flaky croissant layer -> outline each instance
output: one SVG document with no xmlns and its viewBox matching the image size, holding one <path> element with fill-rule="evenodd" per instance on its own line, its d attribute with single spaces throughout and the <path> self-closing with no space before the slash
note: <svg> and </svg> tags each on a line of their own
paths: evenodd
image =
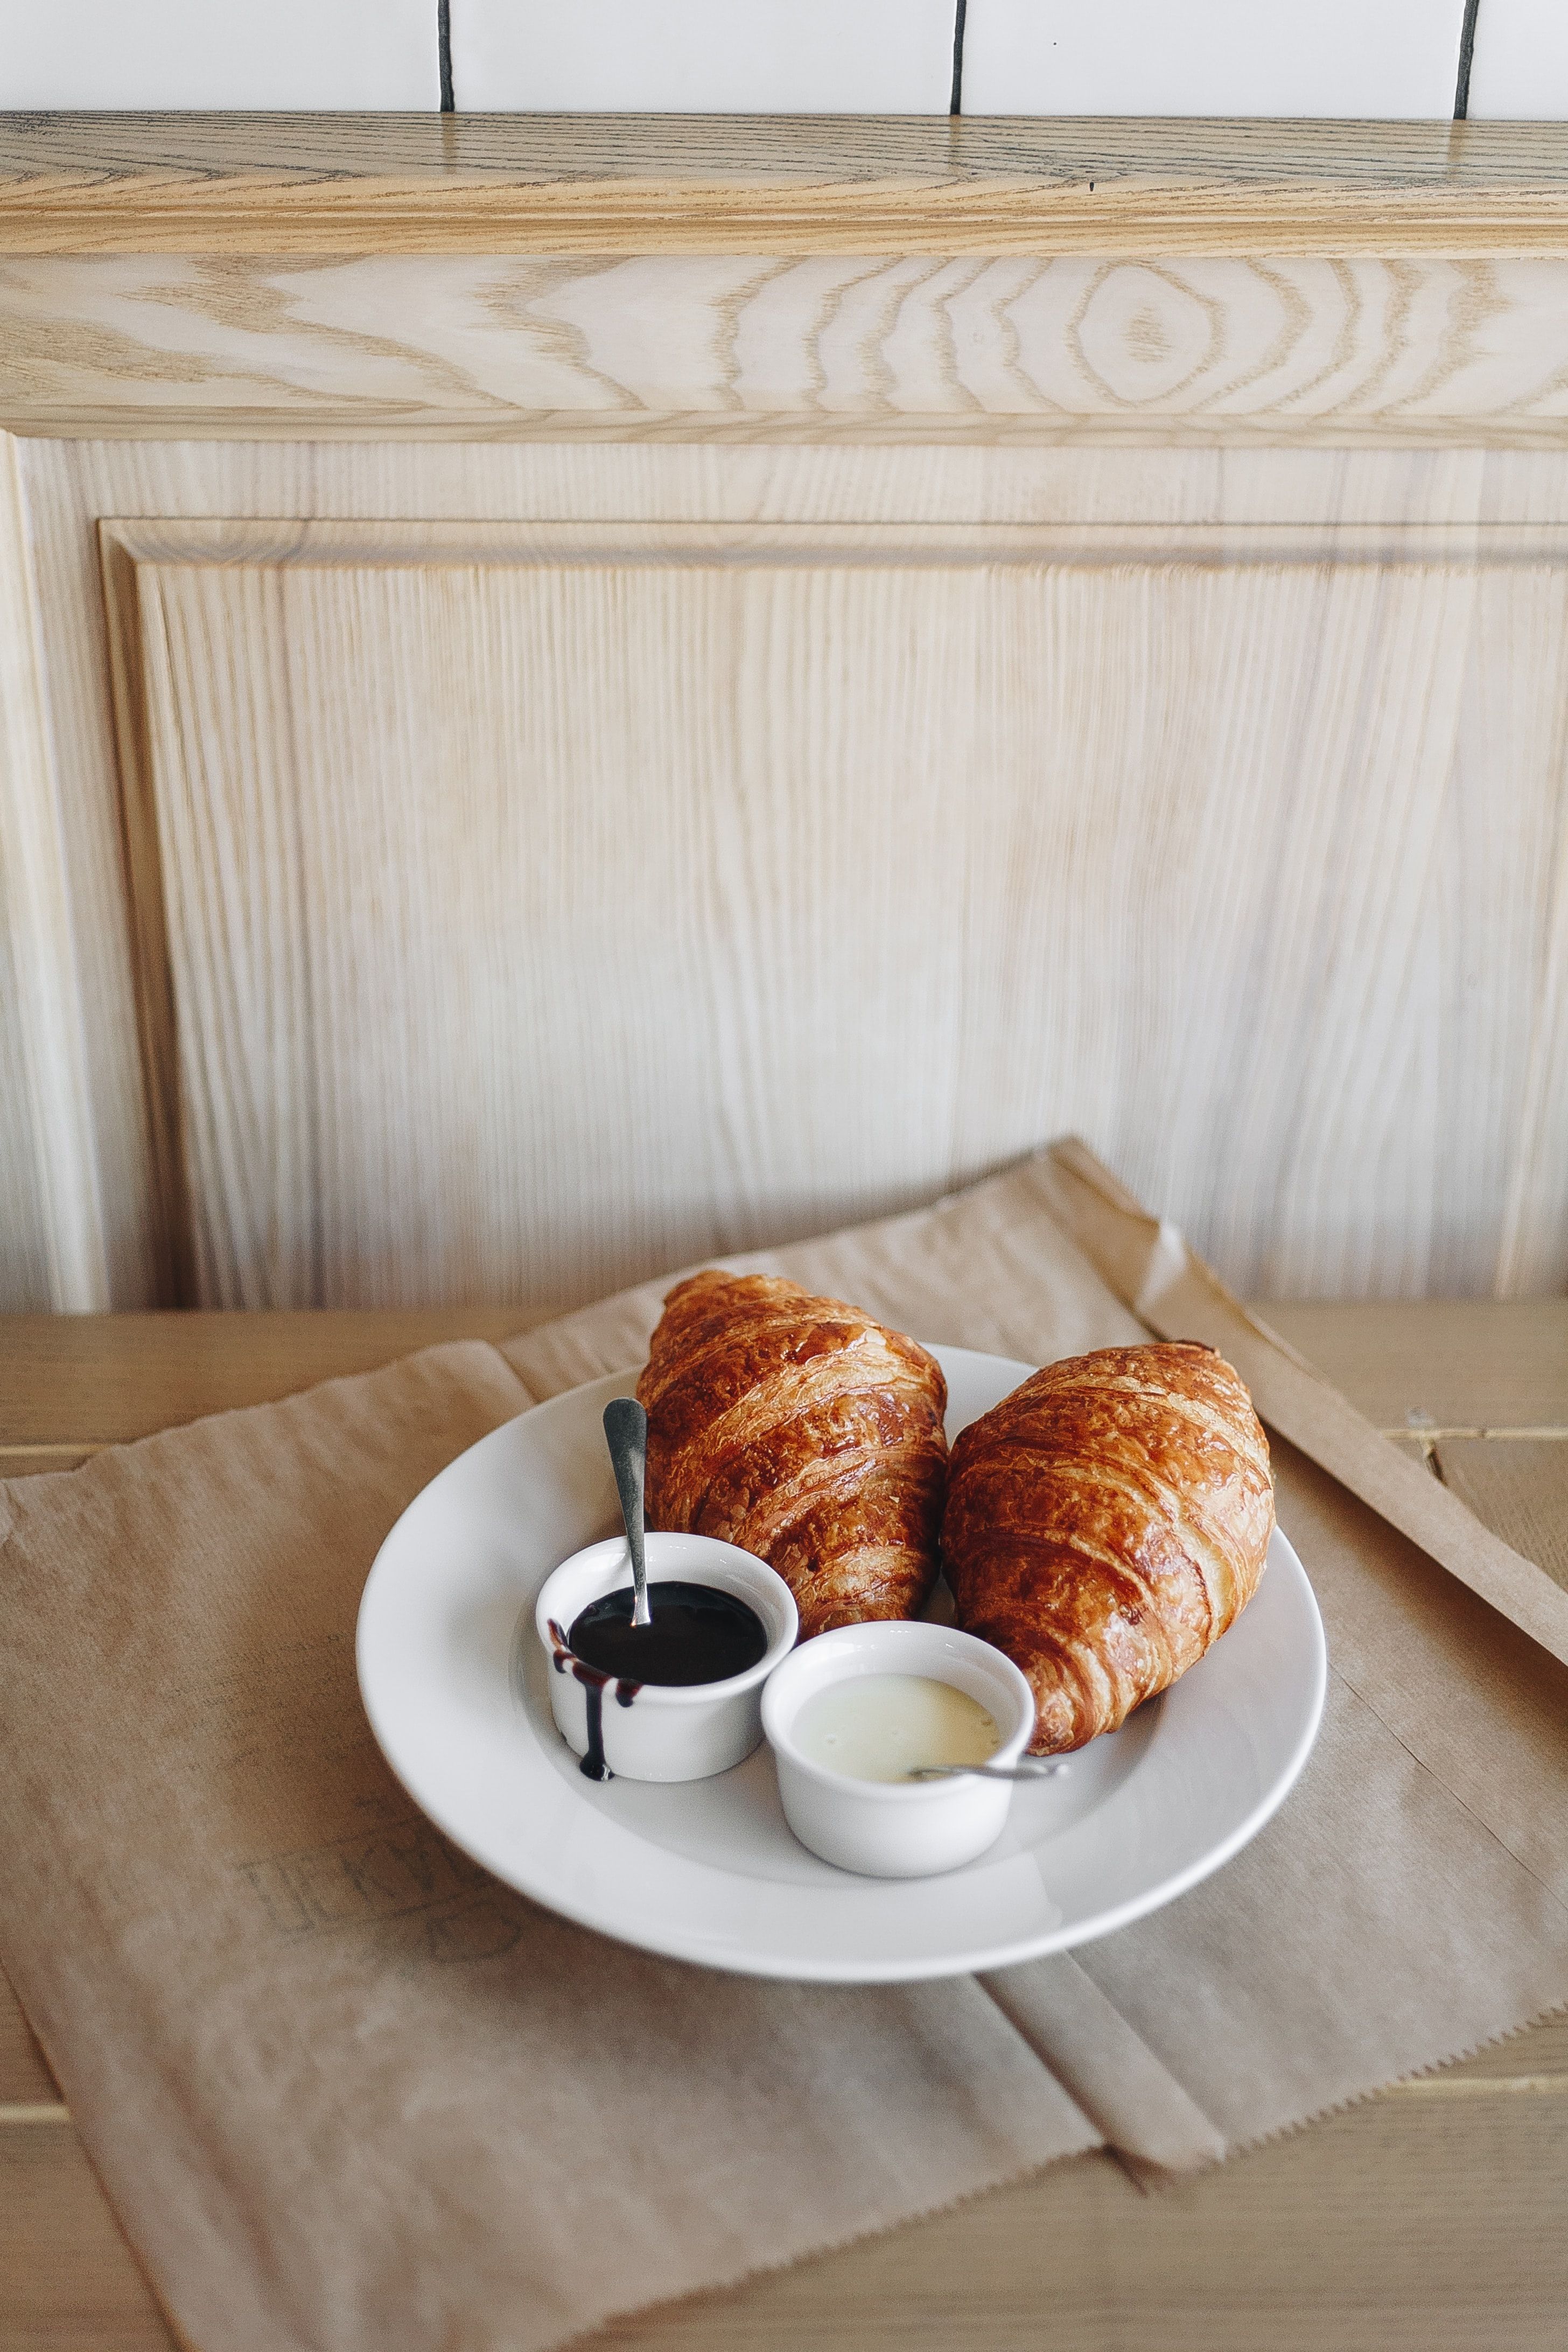
<svg viewBox="0 0 1568 2352">
<path fill-rule="evenodd" d="M 1267 1440 L 1239 1375 L 1213 1350 L 1192 1343 L 1097 1350 L 1043 1368 L 959 1436 L 952 1448 L 941 1544 L 960 1624 L 1013 1657 L 1034 1687 L 1038 1716 L 1031 1753 L 1064 1753 L 1120 1725 L 1138 1704 L 1169 1686 L 1231 1623 L 1258 1587 L 1275 1517 Z"/>
<path fill-rule="evenodd" d="M 805 1637 L 847 1623 L 918 1615 L 935 1580 L 945 1464 L 945 1379 L 933 1359 L 914 1342 L 839 1300 L 815 1297 L 786 1279 L 706 1270 L 669 1292 L 637 1392 L 648 1413 L 647 1507 L 651 1526 L 720 1538 L 766 1559 L 792 1588 Z"/>
</svg>

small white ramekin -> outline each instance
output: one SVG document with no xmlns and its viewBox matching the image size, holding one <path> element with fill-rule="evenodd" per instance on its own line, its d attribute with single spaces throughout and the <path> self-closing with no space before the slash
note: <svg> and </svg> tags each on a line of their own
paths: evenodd
<svg viewBox="0 0 1568 2352">
<path fill-rule="evenodd" d="M 922 1675 L 951 1683 L 990 1711 L 1003 1738 L 992 1761 L 1007 1767 L 1017 1762 L 1033 1730 L 1036 1706 L 1026 1676 L 998 1649 L 953 1627 L 898 1620 L 837 1629 L 808 1641 L 781 1664 L 764 1687 L 762 1710 L 763 1726 L 773 1751 L 784 1811 L 795 1834 L 810 1851 L 841 1868 L 878 1877 L 915 1877 L 953 1869 L 983 1853 L 1003 1832 L 1013 1784 L 972 1774 L 928 1782 L 879 1783 L 842 1774 L 809 1759 L 794 1743 L 793 1727 L 805 1704 L 830 1683 L 887 1674 Z"/>
<path fill-rule="evenodd" d="M 588 1754 L 590 1704 L 597 1696 L 604 1759 L 611 1776 L 670 1783 L 709 1777 L 743 1760 L 762 1741 L 761 1695 L 765 1679 L 790 1653 L 798 1635 L 798 1616 L 790 1589 L 767 1564 L 738 1548 L 710 1538 L 670 1532 L 649 1532 L 645 1540 L 648 1581 L 680 1580 L 713 1587 L 738 1597 L 756 1612 L 769 1638 L 763 1657 L 743 1673 L 715 1683 L 683 1686 L 642 1685 L 628 1706 L 617 1703 L 618 1685 L 611 1678 L 599 1692 L 574 1673 L 564 1638 L 583 1608 L 633 1581 L 625 1537 L 609 1538 L 567 1558 L 546 1580 L 536 1601 L 535 1627 L 551 1664 L 549 1685 L 552 1715 L 563 1738 L 580 1759 Z"/>
</svg>

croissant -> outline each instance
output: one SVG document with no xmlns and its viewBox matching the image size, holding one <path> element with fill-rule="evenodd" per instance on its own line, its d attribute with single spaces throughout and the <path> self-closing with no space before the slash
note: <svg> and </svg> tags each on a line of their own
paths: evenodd
<svg viewBox="0 0 1568 2352">
<path fill-rule="evenodd" d="M 1063 1753 L 1120 1726 L 1137 1705 L 1173 1684 L 1228 1628 L 1257 1588 L 1274 1522 L 1268 1443 L 1240 1378 L 1213 1349 L 1185 1343 L 1102 1349 L 1045 1367 L 960 1434 L 953 1446 L 941 1541 L 960 1624 L 1005 1652 L 1034 1687 L 1038 1717 L 1031 1753 Z"/>
<path fill-rule="evenodd" d="M 668 1294 L 637 1391 L 648 1414 L 647 1502 L 651 1525 L 727 1539 L 767 1560 L 792 1588 L 805 1637 L 844 1624 L 917 1615 L 935 1581 L 945 1459 L 945 1378 L 926 1350 L 843 1301 L 812 1296 L 791 1280 L 707 1270 L 681 1282 Z"/>
</svg>

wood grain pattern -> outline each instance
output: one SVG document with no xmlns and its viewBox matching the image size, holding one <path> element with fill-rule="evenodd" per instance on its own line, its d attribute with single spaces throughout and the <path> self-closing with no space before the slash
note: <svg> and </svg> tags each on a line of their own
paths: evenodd
<svg viewBox="0 0 1568 2352">
<path fill-rule="evenodd" d="M 61 2104 L 61 2094 L 21 2010 L 7 1979 L 0 1974 L 0 2111 L 19 2106 L 36 2108 Z"/>
<path fill-rule="evenodd" d="M 271 1401 L 319 1381 L 368 1370 L 419 1348 L 469 1337 L 498 1342 L 561 1310 L 482 1304 L 470 1307 L 332 1312 L 0 1314 L 0 1442 L 37 1449 L 53 1445 L 70 1454 L 106 1444 L 127 1443 L 206 1413 Z M 1477 1428 L 1500 1425 L 1568 1426 L 1568 1298 L 1502 1301 L 1474 1299 L 1332 1302 L 1271 1299 L 1256 1303 L 1258 1312 L 1305 1355 L 1377 1426 L 1396 1430 L 1412 1412 L 1431 1422 Z"/>
<path fill-rule="evenodd" d="M 1568 2140 L 1568 2100 L 1488 2092 L 1470 2099 L 1388 2096 L 1190 2183 L 1142 2197 L 1109 2158 L 1089 2157 L 963 2209 L 712 2298 L 615 2325 L 597 2342 L 658 2352 L 777 2352 L 802 2345 L 838 2352 L 847 2337 L 879 2349 L 931 2340 L 953 2352 L 1037 2352 L 1042 2313 L 1061 2352 L 1100 2352 L 1154 2332 L 1182 2352 L 1489 2352 L 1504 2342 L 1526 2352 L 1556 2352 L 1564 2279 L 1557 2222 Z M 0 2133 L 0 2269 L 5 2352 L 58 2352 L 80 2345 L 137 2352 L 171 2340 L 72 2133 L 59 2126 Z"/>
<path fill-rule="evenodd" d="M 557 1311 L 550 1305 L 530 1312 L 518 1306 L 482 1305 L 358 1314 L 118 1313 L 110 1316 L 6 1315 L 0 1318 L 0 1445 L 35 1450 L 53 1444 L 68 1455 L 106 1444 L 127 1443 L 205 1414 L 271 1401 L 320 1382 L 373 1370 L 415 1349 L 469 1338 L 499 1342 Z"/>
<path fill-rule="evenodd" d="M 1568 146 L 1560 125 L 902 118 L 694 117 L 123 117 L 12 116 L 0 130 L 0 249 L 16 253 L 558 252 L 807 253 L 1524 253 L 1568 249 Z"/>
<path fill-rule="evenodd" d="M 166 1217 L 184 1239 L 178 1298 L 206 1305 L 354 1305 L 598 1291 L 642 1272 L 930 1194 L 1068 1127 L 1087 1132 L 1242 1283 L 1285 1293 L 1494 1286 L 1518 1151 L 1551 1148 L 1527 1118 L 1537 991 L 1558 910 L 1568 676 L 1568 539 L 1552 527 L 1494 531 L 785 526 L 169 525 L 108 527 L 132 854 Z"/>
<path fill-rule="evenodd" d="M 1515 2081 L 1551 2082 L 1568 2089 L 1568 2015 L 1562 2015 L 1539 2024 L 1421 2080 L 1428 2083 L 1453 2084 L 1462 2081 L 1499 2084 Z M 1493 1531 L 1503 1532 L 1500 1522 Z"/>
<path fill-rule="evenodd" d="M 45 714 L 60 789 L 50 816 L 70 912 L 69 927 L 48 934 L 45 946 L 67 966 L 48 979 L 58 1001 L 77 1005 L 74 1046 L 85 1069 L 92 1113 L 90 1177 L 100 1208 L 110 1297 L 122 1307 L 147 1305 L 151 1202 L 142 1078 L 128 946 L 119 779 L 96 521 L 99 517 L 479 520 L 509 518 L 529 528 L 567 515 L 619 523 L 962 524 L 965 530 L 1065 523 L 1142 530 L 1152 551 L 1180 547 L 1190 526 L 1281 524 L 1310 528 L 1312 548 L 1327 559 L 1366 527 L 1442 524 L 1463 534 L 1484 525 L 1500 546 L 1503 526 L 1568 524 L 1568 461 L 1552 454 L 1449 449 L 1058 448 L 655 446 L 310 445 L 29 442 L 15 446 L 31 592 L 49 620 L 39 648 Z M 1501 1103 L 1529 1050 L 1527 1001 L 1536 1003 L 1528 941 L 1552 891 L 1545 772 L 1552 759 L 1551 644 L 1540 676 L 1528 644 L 1500 656 L 1526 672 L 1521 700 L 1502 709 L 1503 733 L 1489 745 L 1483 724 L 1470 727 L 1453 790 L 1427 776 L 1452 821 L 1506 772 L 1510 808 L 1519 802 L 1528 921 L 1516 926 L 1509 898 L 1511 853 L 1483 827 L 1473 873 L 1464 850 L 1441 868 L 1468 945 L 1447 930 L 1448 949 L 1479 981 L 1462 993 L 1454 1052 L 1488 1054 L 1497 1023 L 1507 1032 Z M 1358 807 L 1353 773 L 1357 740 L 1352 719 L 1326 826 L 1337 859 L 1320 911 L 1331 937 L 1357 856 L 1378 845 L 1375 800 Z M 1089 670 L 1075 724 L 1109 725 L 1111 745 L 1104 762 L 1058 778 L 1041 821 L 1067 824 L 1075 792 L 1092 804 L 1104 773 L 1128 756 L 1122 697 L 1103 692 L 1104 663 Z M 1157 1105 L 1144 1109 L 1133 1093 L 1119 1103 L 1120 1128 L 1105 1127 L 1099 1100 L 1083 1105 L 1102 1154 L 1134 1147 L 1123 1164 L 1151 1187 L 1166 1181 Z M 1168 788 L 1154 773 L 1127 776 L 1089 832 L 1073 835 L 1079 858 L 1119 856 L 1142 793 Z M 1379 1237 L 1373 1273 L 1346 1265 L 1321 1282 L 1337 1289 L 1421 1280 L 1490 1288 L 1497 1269 L 1434 1257 L 1428 1272 L 1388 1270 Z M 1546 1188 L 1521 1196 L 1522 1236 L 1541 1255 L 1530 1280 L 1550 1287 L 1564 1233 Z M 1245 669 L 1260 685 L 1300 658 L 1300 639 L 1257 628 L 1247 641 Z M 1450 1213 L 1468 1218 L 1475 1170 L 1492 1185 L 1502 1137 L 1472 1134 Z M 990 774 L 991 753 L 971 730 L 952 751 L 953 773 L 966 776 L 977 760 Z M 1375 928 L 1399 901 L 1385 874 L 1357 917 Z M 1300 855 L 1321 855 L 1303 802 L 1296 803 Z M 1218 867 L 1220 896 L 1242 887 L 1235 859 Z M 1315 774 L 1316 739 L 1307 738 L 1296 774 Z M 1037 939 L 1030 952 L 1055 971 L 1055 945 Z M 914 1180 L 874 1202 L 879 1207 L 914 1197 Z M 1511 775 L 1519 766 L 1541 781 L 1517 793 Z M 1184 916 L 1203 901 L 1190 871 Z M 1352 1170 L 1352 1189 L 1364 1212 L 1363 1173 Z M 1164 1201 L 1195 1215 L 1201 1196 Z M 1172 756 L 1203 761 L 1202 751 L 1177 743 Z M 1430 898 L 1418 937 L 1433 937 Z M 1520 593 L 1520 574 L 1509 571 L 1504 595 Z M 1440 759 L 1435 737 L 1414 757 Z M 1205 1234 L 1211 1249 L 1230 1244 L 1217 1229 Z M 1221 790 L 1205 770 L 1200 798 Z M 1274 821 L 1287 823 L 1287 803 L 1274 797 Z M 38 1232 L 37 1263 L 47 1264 L 47 1236 Z M 1135 1020 L 1120 1033 L 1126 1044 L 1140 1034 Z M 13 1230 L 26 1213 L 8 1200 Z M 1058 724 L 1047 708 L 1030 724 Z M 1233 1278 L 1245 1279 L 1245 1265 L 1226 1264 Z M 637 1270 L 671 1262 L 668 1250 Z M 1299 562 L 1291 574 L 1300 582 L 1313 567 Z M 1467 1084 L 1491 1083 L 1473 1068 Z M 552 1295 L 542 1276 L 538 1298 Z"/>
<path fill-rule="evenodd" d="M 37 1181 L 36 1141 L 26 1055 L 26 1037 L 11 940 L 0 930 L 0 1200 L 6 1207 L 0 1227 L 0 1298 L 16 1308 L 47 1307 L 54 1293 L 47 1248 L 48 1224 Z"/>
<path fill-rule="evenodd" d="M 738 437 L 765 430 L 806 438 L 929 435 L 993 443 L 1081 436 L 1347 442 L 1415 439 L 1560 447 L 1568 438 L 1568 255 L 1555 259 L 1302 257 L 1263 252 L 1207 258 L 682 256 L 243 258 L 154 255 L 0 260 L 0 423 L 25 433 L 359 433 Z"/>
<path fill-rule="evenodd" d="M 42 699 L 21 517 L 21 493 L 13 444 L 0 444 L 0 1300 L 12 1307 L 47 1307 L 54 1298 L 49 1220 L 40 1182 L 40 1122 L 33 1097 L 24 969 L 33 962 L 30 917 L 24 886 L 25 842 L 36 835 L 31 805 L 41 793 L 39 716 Z"/>
<path fill-rule="evenodd" d="M 930 2342 L 946 2352 L 1038 2352 L 1043 2317 L 1058 2352 L 1096 2352 L 1154 2338 L 1180 2352 L 1559 2352 L 1565 2273 L 1559 2211 L 1568 2149 L 1568 2098 L 1488 2092 L 1477 2097 L 1386 2096 L 1188 2183 L 1142 2195 L 1108 2157 L 1089 2156 L 963 2208 L 721 2294 L 613 2325 L 594 2341 L 634 2352 L 841 2352 L 847 2339 L 879 2352 Z M 5 2352 L 150 2352 L 173 2341 L 68 2126 L 0 2130 L 0 2344 Z"/>
<path fill-rule="evenodd" d="M 58 819 L 58 783 L 49 737 L 42 673 L 40 624 L 26 539 L 24 502 L 14 443 L 0 440 L 0 1294 L 10 1303 L 92 1308 L 108 1305 L 109 1291 L 95 1188 L 89 1084 L 79 1046 L 81 1018 L 69 946 L 70 912 Z"/>
<path fill-rule="evenodd" d="M 851 2314 L 855 2344 L 885 2352 L 923 2341 L 959 2352 L 1037 2352 L 1043 2340 L 1071 2352 L 1156 2342 L 1177 2352 L 1493 2352 L 1503 2342 L 1527 2352 L 1557 2352 L 1568 2270 L 1552 2219 L 1568 2155 L 1568 2101 L 1544 2098 L 1465 2102 L 1462 2131 L 1453 2105 L 1390 2097 L 1193 2179 L 1142 2195 L 1108 2158 L 1090 2155 L 972 2206 L 720 2297 L 613 2326 L 603 2340 L 625 2352 L 761 2352 L 781 2345 L 838 2352 Z"/>
<path fill-rule="evenodd" d="M 1373 1424 L 1383 1429 L 1449 1427 L 1538 1429 L 1563 1423 L 1568 1363 L 1568 1297 L 1511 1301 L 1505 1310 L 1482 1298 L 1362 1303 L 1271 1300 L 1259 1308 L 1266 1320 L 1325 1374 Z"/>
<path fill-rule="evenodd" d="M 16 1019 L 1 1052 L 12 1080 L 0 1102 L 0 1159 L 9 1169 L 0 1207 L 6 1304 L 87 1311 L 142 1295 L 154 1199 L 147 1173 L 146 1122 L 124 944 L 127 921 L 116 762 L 108 719 L 108 684 L 100 593 L 77 608 L 57 639 L 49 598 L 40 578 L 21 445 L 0 437 L 0 965 Z M 62 674 L 85 705 L 92 744 L 85 769 L 59 729 Z M 83 955 L 82 921 L 94 929 L 94 945 Z"/>
<path fill-rule="evenodd" d="M 1511 1293 L 1563 1286 L 1563 1258 L 1548 1237 L 1568 1232 L 1568 825 L 1563 826 L 1558 838 L 1552 889 L 1554 910 L 1544 942 L 1543 983 L 1531 1024 L 1521 1131 L 1527 1140 L 1511 1179 L 1499 1268 L 1499 1290 Z"/>
<path fill-rule="evenodd" d="M 75 2130 L 68 2124 L 0 2127 L 0 2352 L 173 2352 L 176 2343 L 107 2203 Z"/>
</svg>

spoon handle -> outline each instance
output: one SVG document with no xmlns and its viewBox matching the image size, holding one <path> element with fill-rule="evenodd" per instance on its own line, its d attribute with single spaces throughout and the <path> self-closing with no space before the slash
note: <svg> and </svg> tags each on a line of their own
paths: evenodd
<svg viewBox="0 0 1568 2352">
<path fill-rule="evenodd" d="M 636 1398 L 617 1398 L 605 1406 L 603 1421 L 623 1513 L 634 1578 L 633 1623 L 643 1627 L 652 1622 L 647 1595 L 644 1542 L 645 1495 L 647 1424 L 646 1411 Z"/>
<path fill-rule="evenodd" d="M 986 1777 L 1021 1782 L 1040 1780 L 1053 1777 L 1068 1769 L 1064 1763 L 1042 1759 L 1011 1767 L 1004 1767 L 986 1764 L 971 1766 L 962 1765 L 911 1768 L 907 1777 L 912 1780 L 925 1780 L 964 1776 Z"/>
</svg>

